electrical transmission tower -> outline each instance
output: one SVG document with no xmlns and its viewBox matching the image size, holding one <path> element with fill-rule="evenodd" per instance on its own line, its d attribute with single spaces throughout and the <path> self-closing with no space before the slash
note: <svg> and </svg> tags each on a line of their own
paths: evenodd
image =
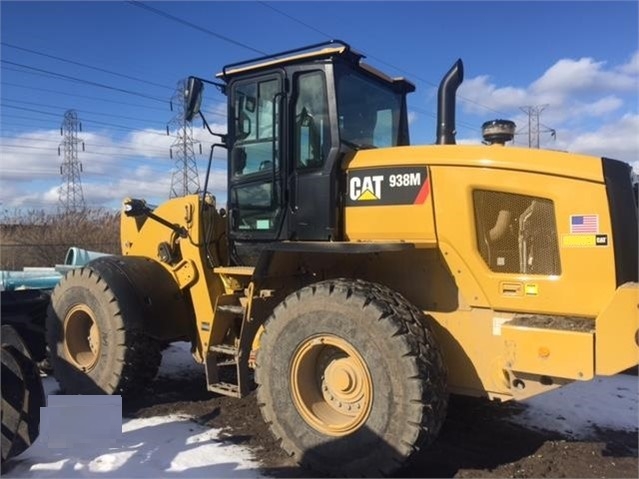
<svg viewBox="0 0 639 479">
<path fill-rule="evenodd" d="M 59 212 L 66 213 L 83 211 L 86 207 L 81 183 L 80 173 L 82 172 L 82 165 L 78 158 L 78 145 L 82 143 L 82 151 L 84 151 L 84 143 L 78 137 L 78 132 L 81 131 L 81 123 L 79 122 L 76 110 L 67 110 L 64 115 L 64 119 L 60 129 L 63 140 L 58 148 L 58 155 L 64 152 L 64 157 L 60 167 L 60 171 L 62 178 L 62 183 L 59 189 Z"/>
<path fill-rule="evenodd" d="M 172 173 L 171 184 L 169 198 L 179 197 L 200 192 L 199 176 L 195 159 L 194 145 L 200 142 L 194 140 L 193 135 L 192 125 L 185 120 L 185 112 L 186 106 L 184 93 L 187 87 L 185 79 L 178 82 L 176 90 L 171 100 L 172 109 L 177 112 L 167 127 L 167 135 L 170 129 L 175 131 L 175 139 L 170 148 L 170 157 L 175 159 L 175 167 Z"/>
<path fill-rule="evenodd" d="M 529 148 L 540 148 L 540 133 L 550 133 L 553 138 L 556 139 L 556 130 L 548 127 L 540 123 L 540 116 L 542 111 L 550 105 L 544 104 L 545 105 L 529 106 L 520 107 L 521 110 L 528 115 L 528 126 L 527 130 L 528 134 L 528 144 Z"/>
</svg>

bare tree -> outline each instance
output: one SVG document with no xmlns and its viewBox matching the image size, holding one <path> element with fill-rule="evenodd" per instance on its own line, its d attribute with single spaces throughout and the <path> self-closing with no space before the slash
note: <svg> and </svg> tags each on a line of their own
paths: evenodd
<svg viewBox="0 0 639 479">
<path fill-rule="evenodd" d="M 26 266 L 51 266 L 62 263 L 67 250 L 73 246 L 95 251 L 112 254 L 120 254 L 119 231 L 120 213 L 99 209 L 86 209 L 82 211 L 59 214 L 50 214 L 40 210 L 34 210 L 23 213 L 5 214 L 3 218 L 0 233 L 1 240 L 0 263 L 2 269 L 21 269 Z"/>
</svg>

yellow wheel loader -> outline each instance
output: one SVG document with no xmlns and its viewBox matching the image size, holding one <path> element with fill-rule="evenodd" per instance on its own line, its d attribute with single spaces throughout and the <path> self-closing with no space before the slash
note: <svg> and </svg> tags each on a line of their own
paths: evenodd
<svg viewBox="0 0 639 479">
<path fill-rule="evenodd" d="M 443 78 L 439 88 L 436 145 L 410 146 L 406 97 L 415 88 L 407 79 L 390 77 L 363 62 L 363 56 L 342 41 L 335 41 L 225 66 L 215 82 L 191 77 L 185 92 L 187 122 L 199 115 L 204 83 L 210 83 L 228 97 L 228 129 L 210 151 L 208 177 L 215 147 L 228 150 L 228 197 L 223 209 L 208 192 L 173 199 L 152 209 L 143 199 L 124 200 L 121 227 L 122 256 L 98 258 L 69 273 L 54 290 L 48 322 L 48 340 L 56 376 L 67 393 L 133 394 L 152 379 L 160 363 L 159 343 L 190 340 L 194 359 L 203 366 L 209 391 L 242 398 L 257 386 L 257 400 L 265 420 L 283 448 L 305 466 L 336 476 L 391 474 L 435 439 L 445 418 L 449 393 L 504 399 L 525 399 L 569 383 L 617 373 L 638 364 L 637 209 L 629 165 L 612 159 L 503 146 L 512 135 L 512 122 L 486 122 L 486 145 L 455 145 L 455 93 L 464 76 L 460 59 Z"/>
</svg>

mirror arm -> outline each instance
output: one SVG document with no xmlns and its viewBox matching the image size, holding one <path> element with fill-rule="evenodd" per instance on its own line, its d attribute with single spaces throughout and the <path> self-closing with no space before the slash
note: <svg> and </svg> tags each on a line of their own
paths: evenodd
<svg viewBox="0 0 639 479">
<path fill-rule="evenodd" d="M 210 127 L 203 114 L 200 110 L 199 112 L 198 112 L 202 120 L 204 125 L 208 131 L 211 135 L 219 137 L 221 139 L 222 143 L 226 144 L 227 140 L 227 134 L 222 134 L 213 132 Z"/>
<path fill-rule="evenodd" d="M 138 217 L 145 216 L 161 224 L 175 232 L 180 237 L 185 239 L 188 235 L 187 230 L 182 226 L 171 223 L 165 219 L 153 213 L 144 200 L 139 199 L 127 198 L 124 202 L 124 215 L 131 217 Z"/>
<path fill-rule="evenodd" d="M 224 93 L 226 86 L 226 84 L 212 81 L 199 77 L 195 76 L 192 77 L 205 83 L 213 85 L 217 88 Z"/>
<path fill-rule="evenodd" d="M 211 146 L 209 158 L 208 162 L 207 167 L 203 192 L 203 200 L 207 192 L 209 180 L 209 177 L 212 166 L 213 155 L 215 147 L 227 148 L 227 145 L 223 143 L 216 143 Z M 202 203 L 204 204 L 204 200 Z"/>
</svg>

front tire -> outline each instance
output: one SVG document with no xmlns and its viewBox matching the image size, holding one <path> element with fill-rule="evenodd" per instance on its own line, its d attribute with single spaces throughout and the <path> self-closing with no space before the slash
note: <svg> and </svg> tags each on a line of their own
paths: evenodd
<svg viewBox="0 0 639 479">
<path fill-rule="evenodd" d="M 125 283 L 114 275 L 107 281 L 100 272 L 92 269 L 90 263 L 88 267 L 71 270 L 53 291 L 47 322 L 47 339 L 54 375 L 67 394 L 117 394 L 125 396 L 138 391 L 145 386 L 155 377 L 162 359 L 158 342 L 146 335 L 142 327 L 143 312 L 139 303 L 130 297 L 114 295 L 114 289 L 121 289 L 116 282 Z"/>
<path fill-rule="evenodd" d="M 399 294 L 381 285 L 357 280 L 340 279 L 321 282 L 304 288 L 290 295 L 276 308 L 266 324 L 257 357 L 256 380 L 258 384 L 257 395 L 262 414 L 276 439 L 281 439 L 281 446 L 304 466 L 330 475 L 345 476 L 373 476 L 388 475 L 403 465 L 414 451 L 431 443 L 436 437 L 445 418 L 447 402 L 446 374 L 441 355 L 422 313 Z"/>
</svg>

